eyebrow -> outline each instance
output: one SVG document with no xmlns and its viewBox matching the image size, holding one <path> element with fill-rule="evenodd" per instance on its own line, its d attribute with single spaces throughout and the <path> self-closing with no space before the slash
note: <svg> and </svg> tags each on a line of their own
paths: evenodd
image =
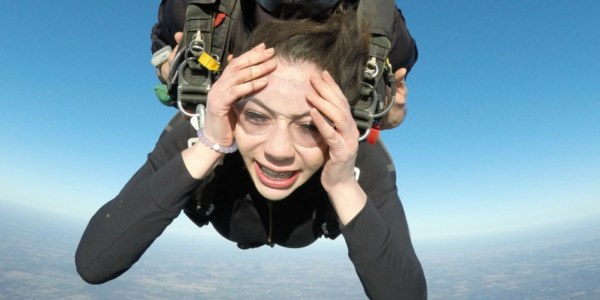
<svg viewBox="0 0 600 300">
<path fill-rule="evenodd" d="M 272 115 L 277 115 L 277 113 L 272 110 L 266 105 L 261 101 L 255 97 L 250 97 L 243 100 L 242 101 L 246 100 L 247 101 L 251 101 L 258 105 L 262 108 L 266 110 Z M 310 116 L 310 111 L 309 111 L 302 114 L 292 114 L 292 119 L 296 119 L 308 116 Z"/>
</svg>

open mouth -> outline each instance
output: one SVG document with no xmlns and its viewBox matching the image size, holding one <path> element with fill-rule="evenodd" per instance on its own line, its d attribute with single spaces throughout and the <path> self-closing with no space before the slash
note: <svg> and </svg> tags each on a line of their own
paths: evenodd
<svg viewBox="0 0 600 300">
<path fill-rule="evenodd" d="M 294 171 L 290 171 L 278 172 L 270 169 L 262 165 L 255 161 L 255 166 L 258 176 L 262 183 L 269 187 L 276 188 L 285 188 L 293 184 L 297 178 L 300 172 L 298 170 Z"/>
</svg>

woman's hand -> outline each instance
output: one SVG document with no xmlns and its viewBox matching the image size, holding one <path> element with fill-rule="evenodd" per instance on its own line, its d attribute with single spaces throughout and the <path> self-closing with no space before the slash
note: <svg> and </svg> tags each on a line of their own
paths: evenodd
<svg viewBox="0 0 600 300">
<path fill-rule="evenodd" d="M 355 179 L 354 170 L 358 147 L 359 132 L 356 124 L 351 114 L 349 103 L 341 90 L 326 70 L 321 76 L 311 75 L 311 83 L 319 95 L 307 94 L 307 100 L 315 107 L 311 111 L 311 117 L 329 147 L 328 154 L 322 173 L 321 180 L 323 186 L 330 196 L 335 206 L 338 216 L 345 226 L 364 206 L 366 202 L 366 195 Z M 335 127 L 333 127 L 325 120 L 324 116 L 330 120 Z"/>
<path fill-rule="evenodd" d="M 263 88 L 267 85 L 267 79 L 266 75 L 276 69 L 276 62 L 269 59 L 273 57 L 274 52 L 274 48 L 265 49 L 265 45 L 262 44 L 236 58 L 232 59 L 223 72 L 220 77 L 213 85 L 208 95 L 205 125 L 203 132 L 206 137 L 211 141 L 223 146 L 230 146 L 233 142 L 233 131 L 235 124 L 235 115 L 232 109 L 232 104 L 239 99 L 246 95 L 250 94 Z"/>
<path fill-rule="evenodd" d="M 232 110 L 232 104 L 243 96 L 254 92 L 266 86 L 267 82 L 265 75 L 276 69 L 276 62 L 270 59 L 274 53 L 273 49 L 265 49 L 264 43 L 237 58 L 232 59 L 219 78 L 213 85 L 209 93 L 203 132 L 204 136 L 214 143 L 224 146 L 230 146 L 233 142 L 233 129 L 235 125 L 235 115 Z M 193 146 L 183 151 L 182 156 L 185 166 L 192 177 L 197 179 L 204 178 L 219 162 L 223 158 L 224 154 L 213 150 L 202 143 L 197 143 Z"/>
</svg>

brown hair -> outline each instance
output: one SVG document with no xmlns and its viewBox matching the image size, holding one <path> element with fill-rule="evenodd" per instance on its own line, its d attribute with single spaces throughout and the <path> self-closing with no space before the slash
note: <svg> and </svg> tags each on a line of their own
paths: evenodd
<svg viewBox="0 0 600 300">
<path fill-rule="evenodd" d="M 330 17 L 322 21 L 306 19 L 278 20 L 272 20 L 262 23 L 253 30 L 244 48 L 244 52 L 262 43 L 269 47 L 275 47 L 275 56 L 291 63 L 300 63 L 307 62 L 314 63 L 319 69 L 328 71 L 344 93 L 351 105 L 355 104 L 359 98 L 364 67 L 367 62 L 370 38 L 370 34 L 367 25 L 359 26 L 356 12 L 351 8 L 340 5 Z"/>
</svg>

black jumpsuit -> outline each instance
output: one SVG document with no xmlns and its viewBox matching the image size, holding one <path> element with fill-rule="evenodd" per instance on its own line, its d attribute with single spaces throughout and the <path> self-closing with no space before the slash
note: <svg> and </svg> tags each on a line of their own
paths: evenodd
<svg viewBox="0 0 600 300">
<path fill-rule="evenodd" d="M 184 164 L 181 154 L 187 147 L 188 138 L 196 137 L 196 130 L 186 120 L 161 138 L 143 166 L 129 181 L 117 197 L 106 204 L 92 217 L 83 235 L 76 253 L 77 271 L 86 282 L 97 284 L 114 279 L 129 269 L 164 230 L 181 212 L 187 202 L 194 199 L 194 192 L 203 181 L 192 178 Z M 420 263 L 413 249 L 404 212 L 398 196 L 395 181 L 395 172 L 389 172 L 386 163 L 384 150 L 366 143 L 360 143 L 356 164 L 360 171 L 358 182 L 368 197 L 365 207 L 341 231 L 349 250 L 349 256 L 368 296 L 373 299 L 426 299 L 426 283 Z M 224 237 L 241 245 L 256 246 L 271 243 L 285 247 L 295 248 L 308 246 L 324 234 L 321 228 L 323 201 L 330 201 L 320 182 L 320 173 L 316 174 L 287 198 L 277 201 L 269 201 L 259 194 L 246 170 L 240 153 L 225 154 L 222 165 L 216 167 L 214 177 L 205 188 L 209 192 L 215 207 L 209 218 L 212 225 Z"/>
</svg>

